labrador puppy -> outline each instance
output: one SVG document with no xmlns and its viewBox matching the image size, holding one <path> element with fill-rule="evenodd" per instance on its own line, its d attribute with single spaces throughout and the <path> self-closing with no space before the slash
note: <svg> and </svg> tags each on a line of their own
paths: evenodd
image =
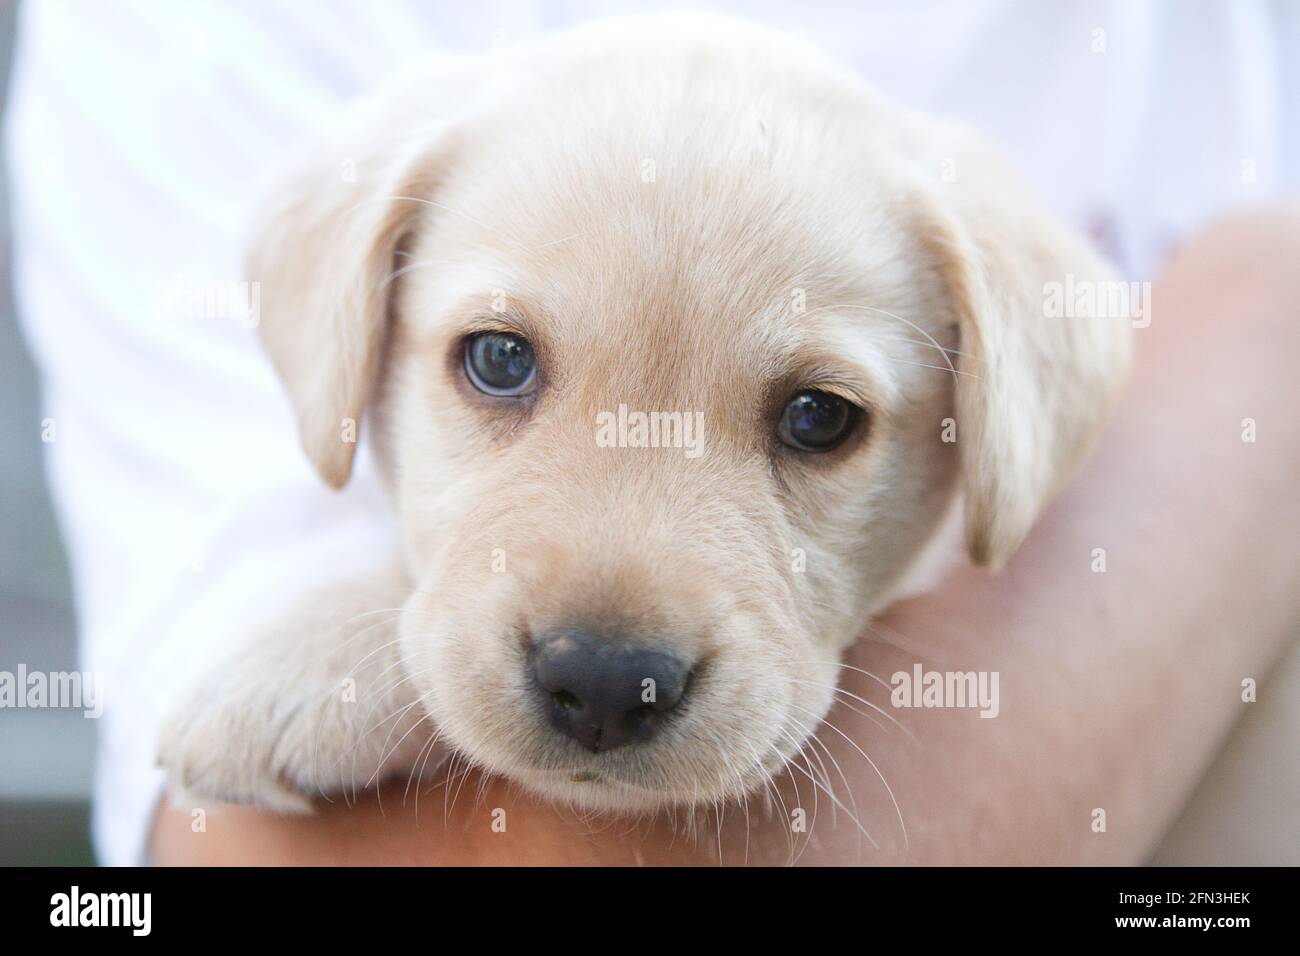
<svg viewBox="0 0 1300 956">
<path fill-rule="evenodd" d="M 1047 284 L 1107 282 L 1110 270 L 1083 240 L 1042 210 L 991 150 L 965 130 L 892 106 L 819 51 L 785 35 L 726 20 L 686 17 L 598 24 L 489 58 L 444 58 L 363 106 L 330 142 L 310 146 L 274 188 L 252 236 L 248 278 L 261 284 L 261 339 L 292 401 L 306 454 L 330 487 L 347 483 L 362 421 L 399 520 L 403 547 L 362 578 L 334 582 L 245 640 L 180 697 L 161 737 L 160 760 L 178 793 L 293 810 L 319 795 L 359 789 L 390 773 L 427 776 L 450 755 L 555 800 L 591 810 L 645 812 L 740 798 L 766 783 L 809 738 L 833 701 L 841 652 L 891 600 L 929 587 L 960 553 L 993 570 L 1007 561 L 1101 426 L 1129 364 L 1130 332 L 1121 317 L 1056 319 L 1044 305 Z"/>
</svg>

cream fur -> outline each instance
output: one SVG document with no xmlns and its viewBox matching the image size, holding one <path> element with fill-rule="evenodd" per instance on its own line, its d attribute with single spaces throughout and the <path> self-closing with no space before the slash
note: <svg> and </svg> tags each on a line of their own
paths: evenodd
<svg viewBox="0 0 1300 956">
<path fill-rule="evenodd" d="M 363 634 L 343 619 L 292 611 L 177 707 L 160 753 L 177 786 L 210 797 L 300 808 L 306 796 L 435 765 L 448 747 L 551 798 L 593 808 L 642 810 L 735 797 L 759 786 L 810 733 L 831 704 L 839 654 L 896 595 L 929 586 L 949 560 L 947 528 L 965 532 L 975 562 L 1003 564 L 1087 447 L 1127 369 L 1128 331 L 1121 321 L 1046 319 L 1043 282 L 1109 275 L 1087 246 L 1037 208 L 1002 164 L 968 134 L 888 105 L 817 51 L 784 36 L 722 19 L 664 18 L 592 26 L 497 58 L 443 63 L 398 85 L 361 110 L 330 145 L 312 147 L 280 184 L 253 236 L 249 275 L 262 283 L 262 338 L 297 412 L 305 449 L 329 485 L 347 481 L 354 446 L 341 440 L 343 419 L 367 420 L 406 542 L 399 569 L 346 586 L 355 608 L 389 606 L 394 585 L 407 595 L 400 621 Z M 592 755 L 549 730 L 529 692 L 525 663 L 531 634 L 578 623 L 635 641 L 665 642 L 700 661 L 689 705 L 652 744 Z M 541 388 L 530 406 L 495 403 L 471 392 L 455 356 L 465 333 L 486 323 L 527 332 L 541 361 Z M 773 443 L 773 419 L 785 396 L 813 384 L 848 391 L 871 410 L 866 437 L 826 456 L 800 456 Z M 704 413 L 707 445 L 697 460 L 670 449 L 606 449 L 595 444 L 594 415 L 619 407 Z M 361 665 L 358 693 L 379 727 L 341 710 L 336 688 Z M 357 183 L 338 182 L 342 158 L 356 162 Z M 957 177 L 947 183 L 934 157 L 952 158 Z M 947 417 L 956 419 L 956 444 L 940 439 Z"/>
</svg>

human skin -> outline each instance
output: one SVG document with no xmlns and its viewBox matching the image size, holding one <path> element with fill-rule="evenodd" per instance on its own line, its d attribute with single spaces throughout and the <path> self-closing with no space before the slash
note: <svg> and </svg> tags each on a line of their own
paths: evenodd
<svg viewBox="0 0 1300 956">
<path fill-rule="evenodd" d="M 1262 682 L 1300 624 L 1300 418 L 1291 406 L 1300 317 L 1300 206 L 1244 213 L 1209 229 L 1179 252 L 1154 286 L 1151 327 L 1139 330 L 1135 376 L 1089 461 L 1046 513 L 1008 567 L 997 575 L 962 567 L 933 592 L 890 609 L 846 655 L 841 687 L 862 700 L 841 697 L 796 768 L 779 784 L 779 800 L 756 795 L 748 805 L 648 821 L 584 818 L 526 795 L 504 781 L 457 775 L 408 789 L 402 779 L 353 803 L 322 803 L 314 816 L 286 817 L 241 807 L 209 808 L 204 832 L 194 833 L 189 812 L 160 805 L 151 839 L 158 864 L 616 865 L 781 863 L 828 864 L 1135 864 L 1144 860 L 1182 805 L 1244 707 L 1242 681 Z M 999 713 L 983 720 L 975 709 L 895 709 L 884 686 L 854 668 L 888 679 L 920 662 L 927 671 L 988 671 L 999 675 Z M 1243 441 L 1243 419 L 1255 421 L 1256 441 Z M 804 810 L 806 832 L 795 832 L 796 809 Z"/>
</svg>

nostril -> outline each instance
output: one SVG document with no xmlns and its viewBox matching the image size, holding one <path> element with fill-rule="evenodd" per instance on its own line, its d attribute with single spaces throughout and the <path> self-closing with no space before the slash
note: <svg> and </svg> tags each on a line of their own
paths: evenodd
<svg viewBox="0 0 1300 956">
<path fill-rule="evenodd" d="M 662 679 L 656 682 L 653 700 L 647 701 L 641 709 L 647 713 L 660 714 L 675 709 L 681 704 L 690 688 L 694 677 L 693 669 L 683 677 L 675 674 L 661 675 Z"/>
<path fill-rule="evenodd" d="M 551 692 L 551 696 L 557 705 L 566 710 L 579 709 L 581 705 L 577 697 L 565 690 L 559 690 Z"/>
</svg>

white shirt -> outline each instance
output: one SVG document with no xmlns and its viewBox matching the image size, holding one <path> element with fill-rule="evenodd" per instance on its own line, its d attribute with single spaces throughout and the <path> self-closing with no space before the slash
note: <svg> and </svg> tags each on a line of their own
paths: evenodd
<svg viewBox="0 0 1300 956">
<path fill-rule="evenodd" d="M 47 462 L 73 569 L 85 666 L 104 683 L 93 831 L 101 863 L 141 863 L 163 780 L 153 763 L 158 726 L 168 695 L 218 646 L 242 638 L 270 607 L 394 544 L 394 532 L 364 449 L 353 482 L 339 495 L 323 489 L 300 453 L 289 408 L 250 330 L 233 321 L 188 313 L 177 293 L 239 279 L 241 229 L 253 187 L 294 141 L 329 125 L 343 104 L 398 70 L 441 50 L 482 50 L 603 14 L 655 8 L 651 3 L 524 0 L 445 5 L 411 0 L 119 0 L 113 4 L 41 0 L 22 5 L 9 127 L 18 295 L 22 320 L 44 375 L 46 414 L 55 424 Z M 1300 190 L 1300 8 L 1267 0 L 1038 3 L 1028 0 L 793 3 L 703 4 L 800 32 L 848 61 L 886 93 L 911 106 L 963 118 L 1002 144 L 1055 209 L 1092 233 L 1133 279 L 1151 280 L 1170 247 L 1225 209 Z"/>
</svg>

